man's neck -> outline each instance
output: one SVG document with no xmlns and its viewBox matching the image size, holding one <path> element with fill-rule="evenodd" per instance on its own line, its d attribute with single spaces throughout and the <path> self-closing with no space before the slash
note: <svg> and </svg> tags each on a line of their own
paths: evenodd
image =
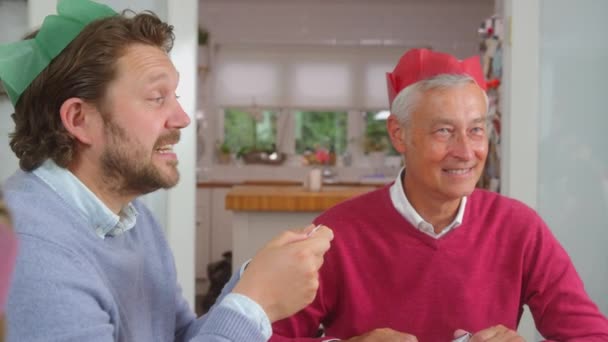
<svg viewBox="0 0 608 342">
<path fill-rule="evenodd" d="M 416 191 L 416 188 L 410 184 L 406 184 L 405 176 L 402 183 L 405 195 L 413 208 L 423 219 L 434 227 L 435 233 L 439 233 L 453 221 L 457 214 L 462 199 L 460 198 L 452 200 L 439 199 L 430 194 L 426 194 L 422 191 Z"/>
<path fill-rule="evenodd" d="M 95 165 L 92 161 L 88 161 L 85 163 L 74 161 L 68 168 L 89 190 L 113 212 L 118 215 L 123 208 L 137 196 L 135 196 L 120 194 L 119 190 L 111 184 L 106 184 L 104 176 L 101 173 L 99 168 L 91 167 L 88 165 Z"/>
</svg>

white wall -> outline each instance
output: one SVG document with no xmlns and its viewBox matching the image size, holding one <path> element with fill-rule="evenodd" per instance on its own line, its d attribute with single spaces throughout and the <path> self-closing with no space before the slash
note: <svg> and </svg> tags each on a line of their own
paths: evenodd
<svg viewBox="0 0 608 342">
<path fill-rule="evenodd" d="M 608 24 L 604 17 L 608 12 L 608 2 L 601 0 L 578 0 L 575 7 L 570 0 L 541 0 L 540 33 L 541 40 L 540 49 L 539 138 L 537 143 L 539 151 L 538 168 L 538 209 L 571 256 L 590 296 L 599 306 L 603 313 L 608 315 L 608 212 L 608 153 L 605 149 L 608 145 L 608 116 L 606 96 L 608 73 L 608 40 L 606 36 Z"/>
<path fill-rule="evenodd" d="M 504 0 L 505 15 L 511 19 L 510 36 L 506 37 L 504 92 L 504 129 L 502 177 L 504 193 L 521 200 L 537 209 L 571 257 L 590 295 L 604 314 L 608 314 L 608 233 L 606 229 L 608 202 L 608 155 L 605 151 L 608 141 L 604 131 L 608 124 L 606 113 L 605 93 L 608 74 L 608 44 L 604 36 L 608 28 L 602 14 L 608 13 L 608 2 L 597 0 L 578 1 L 575 6 L 568 0 L 530 0 L 526 1 Z M 539 340 L 530 316 L 525 315 L 520 328 L 527 340 Z"/>
<path fill-rule="evenodd" d="M 504 13 L 506 25 L 504 43 L 504 69 L 503 84 L 501 88 L 502 107 L 501 178 L 501 192 L 506 195 L 520 200 L 533 208 L 537 207 L 536 189 L 537 165 L 537 122 L 536 118 L 538 114 L 538 85 L 539 5 L 538 0 L 531 0 L 527 2 L 507 0 L 496 2 L 500 13 Z M 530 311 L 526 308 L 518 329 L 519 333 L 528 341 L 539 340 Z"/>
<path fill-rule="evenodd" d="M 485 0 L 461 0 L 457 1 L 443 0 L 336 0 L 320 1 L 298 0 L 200 0 L 199 12 L 200 24 L 211 32 L 213 42 L 259 44 L 265 43 L 298 45 L 305 44 L 353 45 L 366 44 L 377 45 L 381 44 L 401 46 L 428 46 L 463 57 L 478 53 L 477 29 L 483 19 L 493 14 L 494 2 Z"/>
<path fill-rule="evenodd" d="M 14 41 L 19 39 L 27 33 L 27 6 L 25 2 L 21 1 L 10 2 L 0 1 L 0 44 Z M 4 182 L 18 167 L 18 161 L 9 147 L 9 133 L 13 131 L 14 124 L 10 116 L 14 111 L 13 107 L 8 97 L 2 96 L 0 100 L 0 183 Z"/>
<path fill-rule="evenodd" d="M 0 166 L 0 183 L 3 182 L 18 169 L 18 161 L 14 154 L 9 147 L 9 135 L 13 130 L 14 124 L 10 116 L 14 111 L 13 107 L 10 101 L 7 97 L 2 97 L 0 100 Z"/>
<path fill-rule="evenodd" d="M 176 40 L 171 55 L 173 61 L 180 73 L 180 83 L 177 91 L 180 96 L 180 101 L 184 109 L 190 116 L 193 124 L 182 130 L 181 141 L 175 149 L 180 159 L 179 168 L 181 176 L 179 184 L 168 192 L 167 205 L 167 236 L 175 257 L 179 280 L 185 296 L 193 309 L 195 290 L 195 211 L 196 189 L 196 125 L 195 120 L 197 85 L 197 4 L 196 0 L 167 0 L 167 19 L 175 28 Z"/>
</svg>

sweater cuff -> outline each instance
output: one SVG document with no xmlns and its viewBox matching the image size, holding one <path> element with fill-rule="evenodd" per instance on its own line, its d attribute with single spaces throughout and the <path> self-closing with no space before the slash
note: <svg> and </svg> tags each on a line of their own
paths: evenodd
<svg viewBox="0 0 608 342">
<path fill-rule="evenodd" d="M 230 341 L 267 341 L 272 334 L 265 331 L 260 322 L 252 317 L 229 306 L 222 305 L 224 301 L 222 303 L 212 310 L 209 314 L 206 322 L 200 330 L 199 335 L 207 336 L 210 335 L 221 336 Z"/>
<path fill-rule="evenodd" d="M 251 321 L 256 323 L 261 333 L 269 339 L 272 334 L 272 328 L 271 323 L 266 313 L 258 303 L 244 295 L 236 293 L 230 293 L 222 300 L 223 301 L 219 304 L 233 310 L 238 313 L 248 317 Z"/>
<path fill-rule="evenodd" d="M 249 259 L 243 263 L 240 268 L 239 273 L 239 280 L 242 277 L 243 273 L 248 265 L 252 260 L 253 259 Z"/>
</svg>

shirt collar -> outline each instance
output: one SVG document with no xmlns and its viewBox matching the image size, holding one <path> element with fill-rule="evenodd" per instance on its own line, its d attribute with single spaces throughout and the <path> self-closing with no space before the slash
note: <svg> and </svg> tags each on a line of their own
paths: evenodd
<svg viewBox="0 0 608 342">
<path fill-rule="evenodd" d="M 104 239 L 108 236 L 114 236 L 119 235 L 131 229 L 135 226 L 136 220 L 138 213 L 134 206 L 130 203 L 122 209 L 118 216 L 113 212 L 87 187 L 72 173 L 68 170 L 59 166 L 49 158 L 39 167 L 33 171 L 33 173 L 55 191 L 64 201 L 78 210 L 87 220 L 89 224 L 100 238 Z"/>
<path fill-rule="evenodd" d="M 390 196 L 394 207 L 405 219 L 418 229 L 436 238 L 441 237 L 449 231 L 457 227 L 462 224 L 467 200 L 466 196 L 463 197 L 460 203 L 458 211 L 453 221 L 439 234 L 435 234 L 433 227 L 430 223 L 425 221 L 413 207 L 405 194 L 402 181 L 402 177 L 405 173 L 405 168 L 402 168 L 397 177 L 394 183 L 390 188 Z"/>
</svg>

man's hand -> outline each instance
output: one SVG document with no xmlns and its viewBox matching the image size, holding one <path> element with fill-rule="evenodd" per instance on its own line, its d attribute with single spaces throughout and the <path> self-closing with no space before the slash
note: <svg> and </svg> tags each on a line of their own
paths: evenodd
<svg viewBox="0 0 608 342">
<path fill-rule="evenodd" d="M 502 325 L 498 325 L 480 331 L 476 333 L 470 338 L 469 342 L 483 342 L 487 341 L 494 342 L 526 342 L 516 331 L 508 329 L 508 328 Z M 455 338 L 462 335 L 467 332 L 459 329 L 454 332 L 454 336 Z"/>
<path fill-rule="evenodd" d="M 351 338 L 345 341 L 352 342 L 416 342 L 418 341 L 416 337 L 412 335 L 404 333 L 388 328 L 382 328 L 370 331 L 362 335 Z"/>
<path fill-rule="evenodd" d="M 281 234 L 259 250 L 247 267 L 233 292 L 243 294 L 256 302 L 263 308 L 271 322 L 279 320 L 290 316 L 302 309 L 314 300 L 319 285 L 318 276 L 318 271 L 323 262 L 323 256 L 330 246 L 330 242 L 333 238 L 333 232 L 328 228 L 324 226 L 313 232 L 314 225 L 298 231 L 287 231 Z"/>
</svg>

